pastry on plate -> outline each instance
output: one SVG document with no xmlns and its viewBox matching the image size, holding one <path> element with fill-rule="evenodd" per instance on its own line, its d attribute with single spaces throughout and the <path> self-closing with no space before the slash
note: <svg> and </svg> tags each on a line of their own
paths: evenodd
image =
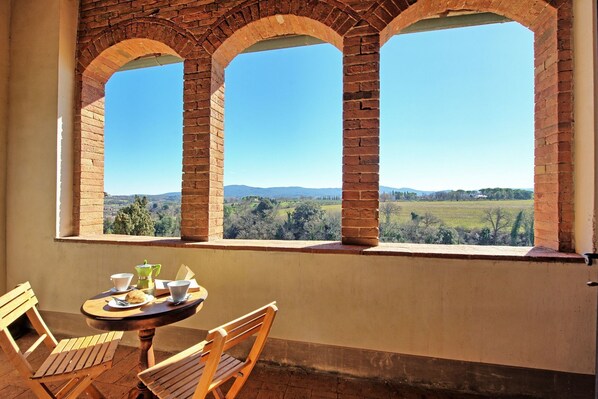
<svg viewBox="0 0 598 399">
<path fill-rule="evenodd" d="M 140 290 L 136 289 L 135 289 L 126 294 L 125 300 L 130 303 L 133 304 L 142 303 L 146 301 L 146 296 L 144 292 Z"/>
</svg>

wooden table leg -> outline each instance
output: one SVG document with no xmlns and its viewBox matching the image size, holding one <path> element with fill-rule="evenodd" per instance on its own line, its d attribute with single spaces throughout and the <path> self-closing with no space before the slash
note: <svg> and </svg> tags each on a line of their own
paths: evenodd
<svg viewBox="0 0 598 399">
<path fill-rule="evenodd" d="M 153 349 L 153 338 L 155 334 L 155 328 L 149 329 L 139 330 L 138 334 L 140 342 L 140 346 L 138 370 L 140 372 L 154 365 L 155 361 Z M 136 387 L 131 390 L 129 394 L 129 399 L 152 399 L 155 397 L 147 387 L 140 381 L 139 381 Z"/>
</svg>

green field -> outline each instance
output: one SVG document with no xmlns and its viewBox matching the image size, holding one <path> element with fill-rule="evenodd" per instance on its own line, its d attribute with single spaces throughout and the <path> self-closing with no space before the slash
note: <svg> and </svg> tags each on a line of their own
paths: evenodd
<svg viewBox="0 0 598 399">
<path fill-rule="evenodd" d="M 509 211 L 513 217 L 520 211 L 533 212 L 533 200 L 477 200 L 475 201 L 397 201 L 396 203 L 401 207 L 398 215 L 393 216 L 392 221 L 404 223 L 408 222 L 411 218 L 411 212 L 415 212 L 419 215 L 423 215 L 428 212 L 441 219 L 448 227 L 480 228 L 486 226 L 482 219 L 484 210 L 500 207 Z M 322 209 L 330 213 L 335 213 L 340 214 L 341 210 L 341 202 L 334 204 L 328 204 L 322 205 Z M 287 212 L 293 211 L 292 203 L 288 202 L 287 207 L 279 209 L 279 215 L 286 217 Z M 380 220 L 384 222 L 384 216 L 381 211 Z"/>
</svg>

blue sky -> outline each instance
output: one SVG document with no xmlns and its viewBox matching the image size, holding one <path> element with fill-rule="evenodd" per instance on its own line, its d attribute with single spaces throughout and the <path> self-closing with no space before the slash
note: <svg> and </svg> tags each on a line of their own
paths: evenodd
<svg viewBox="0 0 598 399">
<path fill-rule="evenodd" d="M 395 36 L 381 50 L 381 185 L 429 190 L 493 187 L 533 187 L 533 37 L 530 31 L 516 23 L 501 24 Z M 225 184 L 243 184 L 262 187 L 298 185 L 308 187 L 341 187 L 342 160 L 342 55 L 333 45 L 320 45 L 240 55 L 233 60 L 226 70 L 225 155 Z M 182 154 L 182 64 L 116 73 L 107 84 L 106 107 L 105 191 L 111 194 L 160 193 L 180 190 Z"/>
</svg>

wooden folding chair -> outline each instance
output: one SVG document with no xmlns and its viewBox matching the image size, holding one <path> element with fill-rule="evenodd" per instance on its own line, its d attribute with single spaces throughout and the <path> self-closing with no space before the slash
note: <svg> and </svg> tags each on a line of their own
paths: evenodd
<svg viewBox="0 0 598 399">
<path fill-rule="evenodd" d="M 156 395 L 160 398 L 170 398 L 183 399 L 187 398 L 204 399 L 210 391 L 218 399 L 234 399 L 244 384 L 256 363 L 264 346 L 277 310 L 274 302 L 242 317 L 209 331 L 205 340 L 162 362 L 142 372 L 138 375 L 142 382 Z M 239 344 L 255 334 L 256 338 L 246 359 L 241 361 L 223 352 Z M 225 397 L 219 386 L 231 378 L 236 378 Z"/>
<path fill-rule="evenodd" d="M 111 367 L 114 354 L 122 337 L 122 332 L 113 332 L 80 338 L 66 339 L 57 342 L 40 315 L 36 307 L 38 301 L 29 283 L 26 282 L 0 297 L 0 345 L 10 361 L 15 367 L 27 380 L 27 384 L 38 398 L 75 398 L 85 391 L 93 398 L 100 398 L 104 397 L 91 382 L 104 371 Z M 13 338 L 7 327 L 24 314 L 25 314 L 40 337 L 23 354 Z M 35 351 L 42 342 L 52 351 L 36 372 L 26 358 Z M 54 394 L 48 387 L 48 383 L 55 383 L 67 380 Z"/>
</svg>

